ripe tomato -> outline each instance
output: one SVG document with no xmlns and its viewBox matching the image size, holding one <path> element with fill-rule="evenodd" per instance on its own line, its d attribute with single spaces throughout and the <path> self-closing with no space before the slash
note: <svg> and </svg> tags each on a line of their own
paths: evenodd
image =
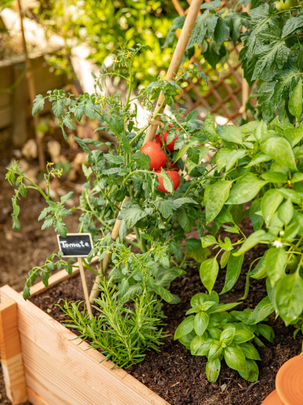
<svg viewBox="0 0 303 405">
<path fill-rule="evenodd" d="M 178 171 L 181 169 L 171 160 L 170 159 L 168 165 L 169 169 L 167 170 L 175 171 L 179 172 Z"/>
<path fill-rule="evenodd" d="M 167 145 L 167 143 L 168 131 L 163 131 L 163 138 L 167 149 L 173 152 L 175 143 L 178 138 L 178 136 L 176 135 L 172 142 Z M 160 131 L 156 136 L 156 141 L 162 148 L 163 144 L 161 135 Z M 168 125 L 173 128 L 175 127 L 171 124 Z"/>
<path fill-rule="evenodd" d="M 155 169 L 155 170 L 159 169 L 165 165 L 167 161 L 167 158 L 165 154 L 161 149 L 161 148 L 156 142 L 150 141 L 145 144 L 141 149 L 141 153 L 142 153 L 149 156 L 151 161 L 150 162 L 150 166 L 149 164 L 150 169 Z"/>
<path fill-rule="evenodd" d="M 180 178 L 179 174 L 176 171 L 168 170 L 166 172 L 171 179 L 173 183 L 174 190 L 175 190 L 179 187 L 180 183 Z M 157 189 L 158 190 L 165 193 L 168 193 L 163 184 L 163 180 L 161 176 L 158 176 L 158 180 L 160 184 L 160 186 L 156 187 Z M 155 172 L 157 173 L 161 173 L 160 169 Z"/>
</svg>

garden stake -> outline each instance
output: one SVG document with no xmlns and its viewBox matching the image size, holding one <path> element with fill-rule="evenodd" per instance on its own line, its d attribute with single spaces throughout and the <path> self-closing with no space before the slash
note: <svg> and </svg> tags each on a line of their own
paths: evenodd
<svg viewBox="0 0 303 405">
<path fill-rule="evenodd" d="M 85 274 L 81 257 L 78 257 L 77 259 L 78 261 L 80 272 L 83 289 L 85 298 L 86 306 L 86 308 L 89 314 L 90 318 L 92 318 L 92 310 L 91 308 L 89 296 L 88 289 L 86 281 Z"/>
<path fill-rule="evenodd" d="M 179 68 L 187 45 L 203 0 L 193 0 L 190 6 L 189 11 L 175 50 L 168 70 L 166 76 L 166 80 L 168 81 L 173 79 Z M 143 144 L 153 140 L 159 124 L 158 117 L 155 117 L 147 131 Z M 118 237 L 121 220 L 117 219 L 114 226 L 111 237 L 114 242 Z M 93 298 L 97 298 L 99 294 L 97 287 L 100 277 L 97 276 L 92 290 L 90 296 L 90 300 L 92 303 Z M 102 266 L 103 274 L 106 274 L 106 269 L 110 259 L 110 255 L 106 255 L 102 262 Z M 164 100 L 164 96 L 161 92 L 153 113 L 156 113 L 158 108 L 160 107 Z M 131 199 L 127 195 L 122 202 L 121 208 L 126 200 Z M 166 106 L 164 104 L 159 114 L 161 114 Z"/>
</svg>

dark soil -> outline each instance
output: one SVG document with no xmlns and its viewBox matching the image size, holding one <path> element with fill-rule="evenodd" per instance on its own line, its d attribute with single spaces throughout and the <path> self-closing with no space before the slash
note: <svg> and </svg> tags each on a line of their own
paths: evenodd
<svg viewBox="0 0 303 405">
<path fill-rule="evenodd" d="M 255 383 L 249 383 L 241 378 L 237 372 L 230 369 L 223 363 L 221 374 L 216 384 L 210 384 L 206 378 L 205 373 L 206 357 L 194 357 L 180 343 L 173 340 L 174 332 L 178 325 L 184 318 L 185 312 L 189 309 L 191 296 L 199 292 L 205 292 L 199 277 L 198 270 L 195 266 L 187 269 L 187 275 L 180 277 L 172 283 L 171 291 L 181 297 L 181 303 L 173 306 L 165 303 L 163 309 L 167 318 L 167 328 L 169 335 L 164 341 L 160 354 L 150 351 L 143 362 L 127 370 L 135 377 L 170 403 L 179 405 L 183 404 L 204 405 L 214 404 L 227 405 L 260 405 L 264 399 L 274 388 L 276 373 L 283 363 L 292 357 L 299 354 L 301 349 L 301 337 L 293 340 L 292 335 L 293 331 L 292 327 L 286 328 L 280 320 L 275 321 L 273 316 L 269 318 L 269 323 L 275 330 L 276 338 L 273 344 L 264 341 L 267 347 L 259 350 L 262 360 L 259 364 L 260 373 L 259 380 Z M 66 318 L 55 304 L 62 298 L 69 300 L 83 300 L 83 293 L 80 278 L 78 277 L 67 281 L 30 300 L 56 319 L 61 321 Z M 266 294 L 264 280 L 258 281 L 251 281 L 250 296 L 239 309 L 246 307 L 253 308 Z M 224 301 L 234 301 L 243 295 L 245 279 L 244 274 L 229 294 L 224 295 Z M 255 258 L 263 254 L 263 247 L 256 249 L 246 256 L 243 272 L 247 271 L 250 263 Z M 215 287 L 218 292 L 223 288 L 225 274 L 222 270 Z M 90 285 L 92 282 L 92 275 L 87 275 Z"/>
</svg>

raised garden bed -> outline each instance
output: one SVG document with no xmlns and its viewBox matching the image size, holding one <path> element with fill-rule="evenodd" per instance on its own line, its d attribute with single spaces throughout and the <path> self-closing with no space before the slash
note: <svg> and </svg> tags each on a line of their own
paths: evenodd
<svg viewBox="0 0 303 405">
<path fill-rule="evenodd" d="M 63 270 L 50 278 L 50 287 L 61 279 L 61 283 L 46 290 L 41 282 L 32 288 L 32 302 L 25 302 L 20 294 L 7 286 L 0 288 L 1 307 L 13 305 L 12 299 L 18 305 L 18 328 L 14 333 L 20 336 L 25 379 L 29 400 L 34 404 L 119 404 L 189 404 L 206 405 L 216 403 L 224 405 L 260 405 L 266 396 L 273 390 L 276 373 L 283 363 L 301 352 L 300 339 L 292 340 L 292 328 L 286 328 L 282 321 L 276 322 L 271 317 L 269 323 L 275 328 L 276 340 L 263 349 L 259 349 L 262 360 L 259 364 L 260 374 L 258 383 L 250 383 L 244 380 L 234 371 L 224 366 L 217 384 L 210 384 L 205 377 L 206 358 L 193 356 L 180 343 L 172 341 L 175 330 L 184 317 L 192 295 L 204 289 L 201 284 L 196 266 L 187 269 L 187 274 L 172 282 L 171 291 L 181 297 L 181 303 L 176 306 L 164 304 L 164 310 L 167 320 L 168 337 L 164 339 L 164 343 L 160 355 L 150 350 L 144 362 L 132 367 L 127 371 L 113 367 L 113 363 L 109 362 L 99 363 L 105 357 L 100 353 L 93 350 L 84 351 L 89 347 L 88 343 L 78 344 L 80 340 L 71 340 L 77 336 L 59 323 L 66 318 L 56 305 L 61 298 L 69 300 L 83 300 L 83 294 L 80 278 L 76 277 L 63 281 L 67 274 Z M 253 293 L 245 303 L 245 307 L 253 307 L 267 294 L 261 281 L 253 280 L 251 287 Z M 245 277 L 243 273 L 236 285 L 227 296 L 227 300 L 238 298 L 243 292 Z M 261 248 L 255 248 L 247 259 L 244 269 L 248 268 L 255 255 L 261 255 Z M 216 286 L 219 292 L 224 282 L 224 271 L 218 278 Z M 87 273 L 88 285 L 93 283 L 93 274 Z M 14 398 L 14 384 L 10 385 Z M 23 363 L 19 362 L 19 370 Z"/>
</svg>

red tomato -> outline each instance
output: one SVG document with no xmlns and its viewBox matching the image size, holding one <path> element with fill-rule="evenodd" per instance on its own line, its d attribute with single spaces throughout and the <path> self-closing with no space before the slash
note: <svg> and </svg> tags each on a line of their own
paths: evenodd
<svg viewBox="0 0 303 405">
<path fill-rule="evenodd" d="M 169 160 L 169 165 L 168 163 L 169 169 L 167 170 L 176 171 L 178 172 L 180 169 L 172 160 Z"/>
<path fill-rule="evenodd" d="M 166 172 L 171 179 L 173 183 L 174 189 L 175 190 L 179 187 L 180 183 L 180 178 L 179 174 L 176 171 L 168 170 Z M 160 186 L 156 187 L 157 189 L 158 190 L 165 193 L 168 193 L 163 184 L 163 180 L 161 176 L 158 176 L 158 180 L 160 184 Z M 157 169 L 156 173 L 161 173 L 161 171 Z"/>
<path fill-rule="evenodd" d="M 155 169 L 155 170 L 159 169 L 165 165 L 167 161 L 167 158 L 165 154 L 161 149 L 161 148 L 156 142 L 150 141 L 145 144 L 141 149 L 141 153 L 142 153 L 149 156 L 151 160 L 149 165 L 150 169 Z"/>
<path fill-rule="evenodd" d="M 173 151 L 175 143 L 178 138 L 178 136 L 176 135 L 172 142 L 167 145 L 167 143 L 168 131 L 163 131 L 163 138 L 165 143 L 168 150 Z M 163 144 L 161 135 L 160 131 L 156 136 L 156 141 L 162 148 Z M 175 127 L 171 124 L 168 125 L 173 128 Z"/>
</svg>

